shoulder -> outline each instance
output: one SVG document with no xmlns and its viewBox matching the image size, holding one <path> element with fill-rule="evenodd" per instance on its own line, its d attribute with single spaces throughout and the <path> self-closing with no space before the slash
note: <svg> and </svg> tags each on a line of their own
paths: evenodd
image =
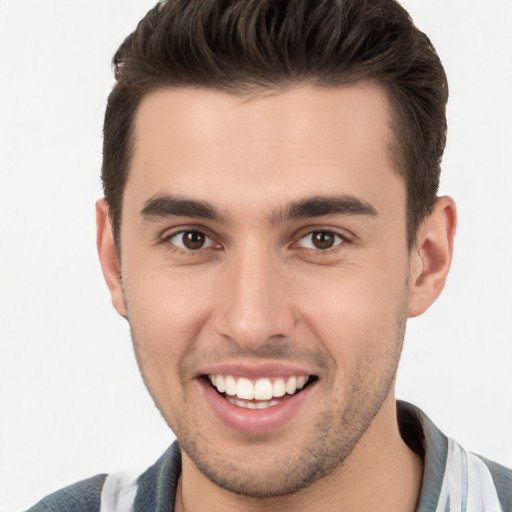
<svg viewBox="0 0 512 512">
<path fill-rule="evenodd" d="M 27 511 L 28 512 L 99 512 L 101 504 L 101 496 L 103 485 L 107 476 L 106 474 L 101 474 L 73 484 L 47 496 Z"/>
<path fill-rule="evenodd" d="M 101 474 L 66 487 L 46 497 L 31 508 L 26 512 L 124 512 L 128 510 L 144 511 L 149 510 L 157 512 L 172 510 L 173 506 L 178 479 L 181 471 L 181 453 L 178 445 L 175 441 L 158 461 L 142 473 L 123 472 L 108 474 Z"/>
<path fill-rule="evenodd" d="M 397 402 L 397 408 L 400 431 L 404 440 L 412 450 L 421 455 L 424 461 L 424 472 L 417 512 L 443 511 L 452 509 L 496 512 L 501 511 L 512 512 L 512 470 L 466 450 L 454 440 L 445 436 L 421 410 L 406 402 Z"/>
<path fill-rule="evenodd" d="M 471 454 L 474 457 L 483 463 L 486 469 L 489 473 L 503 510 L 512 511 L 512 469 L 506 467 L 479 455 Z"/>
</svg>

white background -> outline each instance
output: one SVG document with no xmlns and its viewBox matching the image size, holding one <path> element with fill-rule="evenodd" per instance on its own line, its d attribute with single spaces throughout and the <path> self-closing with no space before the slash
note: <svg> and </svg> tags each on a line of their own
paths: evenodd
<svg viewBox="0 0 512 512">
<path fill-rule="evenodd" d="M 144 389 L 133 358 L 127 325 L 112 310 L 95 252 L 94 200 L 100 196 L 101 128 L 106 97 L 111 85 L 110 60 L 114 50 L 155 0 L 0 0 L 0 375 L 0 511 L 5 512 L 26 508 L 44 495 L 67 484 L 95 474 L 135 466 L 146 467 L 156 460 L 173 438 Z M 512 1 L 508 0 L 404 0 L 419 27 L 428 33 L 443 60 L 450 80 L 449 137 L 441 192 L 453 195 L 458 202 L 460 221 L 453 268 L 443 295 L 430 311 L 409 323 L 396 394 L 421 406 L 442 429 L 468 447 L 508 466 L 512 463 Z"/>
</svg>

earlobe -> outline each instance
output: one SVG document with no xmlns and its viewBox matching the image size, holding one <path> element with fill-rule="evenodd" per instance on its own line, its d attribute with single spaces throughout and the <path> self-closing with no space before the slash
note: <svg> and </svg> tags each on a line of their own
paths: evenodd
<svg viewBox="0 0 512 512">
<path fill-rule="evenodd" d="M 420 315 L 430 307 L 440 294 L 446 281 L 453 254 L 453 245 L 456 228 L 456 209 L 454 201 L 448 196 L 437 198 L 433 212 L 424 221 L 418 231 L 416 242 L 411 252 L 410 261 L 409 299 L 408 304 L 408 316 L 412 317 Z"/>
<path fill-rule="evenodd" d="M 99 199 L 96 203 L 97 249 L 104 277 L 111 295 L 112 304 L 119 314 L 125 318 L 127 317 L 124 301 L 121 276 L 120 265 L 117 249 L 114 241 L 112 232 L 108 205 L 104 199 Z"/>
</svg>

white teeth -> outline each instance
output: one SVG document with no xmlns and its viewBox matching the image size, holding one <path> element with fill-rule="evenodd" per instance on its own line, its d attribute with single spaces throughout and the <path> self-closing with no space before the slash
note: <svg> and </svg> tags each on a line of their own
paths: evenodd
<svg viewBox="0 0 512 512">
<path fill-rule="evenodd" d="M 217 376 L 213 376 L 216 382 L 213 382 L 213 379 L 212 382 L 212 383 L 217 389 L 220 393 L 224 393 L 226 391 L 225 384 L 225 380 L 223 376 L 219 375 Z"/>
<path fill-rule="evenodd" d="M 239 378 L 237 385 L 237 394 L 238 398 L 250 400 L 254 399 L 255 395 L 255 391 L 254 387 L 252 383 L 249 379 L 243 378 Z"/>
<path fill-rule="evenodd" d="M 229 396 L 244 400 L 257 400 L 265 402 L 273 398 L 280 398 L 287 394 L 292 395 L 303 388 L 310 378 L 308 376 L 290 377 L 286 380 L 282 378 L 275 379 L 273 383 L 269 378 L 262 378 L 258 379 L 254 382 L 247 378 L 243 377 L 237 378 L 232 376 L 214 375 L 208 375 L 209 379 L 213 386 L 221 393 L 225 393 Z M 236 404 L 236 399 L 231 402 L 242 407 L 248 407 L 244 401 L 242 405 Z M 259 408 L 259 404 L 251 404 L 250 408 Z"/>
<path fill-rule="evenodd" d="M 254 398 L 258 400 L 268 400 L 272 398 L 272 382 L 268 379 L 258 379 L 255 384 L 254 389 Z"/>
<path fill-rule="evenodd" d="M 274 397 L 281 397 L 285 395 L 286 393 L 286 385 L 284 379 L 280 378 L 279 378 L 274 381 L 272 393 Z"/>
<path fill-rule="evenodd" d="M 290 377 L 286 383 L 286 392 L 291 395 L 295 393 L 297 389 L 297 378 L 293 377 Z"/>
<path fill-rule="evenodd" d="M 279 404 L 281 402 L 273 400 L 271 401 L 251 402 L 245 402 L 240 400 L 236 400 L 236 399 L 230 396 L 226 396 L 226 399 L 232 404 L 242 408 L 257 409 L 265 409 Z"/>
<path fill-rule="evenodd" d="M 233 376 L 227 376 L 225 379 L 225 392 L 229 395 L 233 396 L 237 394 L 237 383 Z"/>
</svg>

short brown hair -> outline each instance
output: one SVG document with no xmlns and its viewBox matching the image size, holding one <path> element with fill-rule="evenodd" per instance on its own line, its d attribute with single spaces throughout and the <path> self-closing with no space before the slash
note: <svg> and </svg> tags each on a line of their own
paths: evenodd
<svg viewBox="0 0 512 512">
<path fill-rule="evenodd" d="M 134 116 L 141 99 L 153 90 L 172 87 L 202 87 L 237 94 L 280 89 L 305 82 L 320 87 L 333 87 L 365 80 L 385 87 L 392 106 L 392 123 L 396 139 L 393 156 L 397 171 L 404 180 L 407 192 L 407 225 L 409 246 L 413 243 L 420 223 L 433 207 L 439 185 L 440 163 L 446 140 L 446 107 L 448 88 L 445 72 L 433 46 L 425 34 L 417 29 L 406 11 L 395 0 L 168 0 L 159 3 L 149 11 L 118 49 L 113 60 L 116 82 L 109 96 L 105 115 L 102 176 L 105 197 L 108 203 L 115 241 L 119 245 L 123 191 L 128 175 L 133 148 L 132 137 Z"/>
</svg>

